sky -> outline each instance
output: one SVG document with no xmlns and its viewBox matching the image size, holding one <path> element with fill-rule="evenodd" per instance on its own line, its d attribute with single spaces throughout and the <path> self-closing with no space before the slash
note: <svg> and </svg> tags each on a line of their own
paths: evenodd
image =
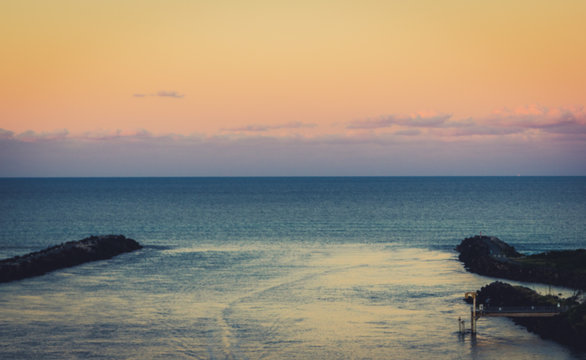
<svg viewBox="0 0 586 360">
<path fill-rule="evenodd" d="M 336 1 L 128 0 L 0 0 L 0 177 L 29 176 L 282 176 L 586 175 L 586 39 L 586 0 L 491 0 Z"/>
</svg>

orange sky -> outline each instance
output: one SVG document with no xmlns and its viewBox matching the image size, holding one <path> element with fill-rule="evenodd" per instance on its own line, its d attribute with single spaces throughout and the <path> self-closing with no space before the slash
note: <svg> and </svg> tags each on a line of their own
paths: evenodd
<svg viewBox="0 0 586 360">
<path fill-rule="evenodd" d="M 586 0 L 538 0 L 476 1 L 462 0 L 366 1 L 320 0 L 304 1 L 86 0 L 3 0 L 0 9 L 0 138 L 17 147 L 0 154 L 0 170 L 23 161 L 19 156 L 27 152 L 14 142 L 57 141 L 104 141 L 124 137 L 131 141 L 160 141 L 158 155 L 172 157 L 160 139 L 208 139 L 207 150 L 217 145 L 214 139 L 270 139 L 295 142 L 311 155 L 311 144 L 364 144 L 357 150 L 364 159 L 409 156 L 424 158 L 419 169 L 405 168 L 422 174 L 436 162 L 430 154 L 414 154 L 421 144 L 438 143 L 433 153 L 444 152 L 445 163 L 458 163 L 457 157 L 471 144 L 485 147 L 485 151 L 502 150 L 486 161 L 506 161 L 510 152 L 533 154 L 531 159 L 520 156 L 514 165 L 493 168 L 498 173 L 512 173 L 526 161 L 531 172 L 539 174 L 540 159 L 550 156 L 552 166 L 545 173 L 559 173 L 555 165 L 568 159 L 564 173 L 586 173 L 586 163 L 580 159 L 586 147 L 586 40 Z M 325 163 L 343 163 L 334 147 L 321 149 L 331 156 Z M 239 151 L 237 143 L 230 143 L 221 152 Z M 251 146 L 250 161 L 262 150 Z M 32 165 L 41 158 L 27 153 Z M 377 174 L 381 163 L 371 163 Z"/>
<path fill-rule="evenodd" d="M 212 135 L 253 125 L 272 126 L 297 122 L 312 124 L 303 130 L 314 135 L 343 132 L 340 124 L 392 114 L 412 114 L 422 111 L 453 114 L 454 119 L 485 116 L 497 109 L 538 105 L 552 108 L 584 105 L 586 94 L 586 21 L 586 1 L 295 1 L 54 1 L 7 0 L 0 2 L 0 127 L 17 133 L 29 130 L 40 132 L 66 129 L 72 133 L 101 130 L 146 130 L 156 133 L 203 134 Z M 175 92 L 183 98 L 155 96 L 137 97 L 133 94 L 156 94 L 162 91 Z"/>
</svg>

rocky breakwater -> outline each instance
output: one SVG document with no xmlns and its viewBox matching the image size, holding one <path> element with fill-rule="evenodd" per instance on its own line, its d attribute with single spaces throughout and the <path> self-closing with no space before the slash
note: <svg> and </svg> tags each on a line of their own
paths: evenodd
<svg viewBox="0 0 586 360">
<path fill-rule="evenodd" d="M 477 304 L 494 307 L 534 307 L 549 306 L 558 307 L 563 312 L 552 317 L 513 317 L 514 322 L 525 327 L 529 331 L 537 334 L 546 339 L 550 339 L 583 351 L 586 350 L 586 303 L 579 303 L 579 294 L 564 299 L 551 295 L 541 295 L 531 289 L 525 287 L 512 285 L 500 282 L 494 282 L 477 291 Z"/>
<path fill-rule="evenodd" d="M 543 283 L 583 290 L 586 289 L 586 249 L 559 251 L 553 251 L 532 255 L 524 255 L 517 252 L 515 248 L 495 237 L 485 236 L 475 236 L 464 240 L 455 248 L 459 253 L 459 260 L 463 262 L 467 270 L 476 273 L 483 275 L 521 281 Z"/>
<path fill-rule="evenodd" d="M 105 236 L 93 236 L 77 241 L 72 241 L 53 246 L 41 251 L 35 252 L 22 256 L 18 256 L 0 261 L 0 282 L 7 282 L 40 275 L 59 269 L 73 266 L 88 262 L 99 260 L 108 259 L 120 254 L 137 250 L 143 248 L 138 242 L 121 235 L 107 235 Z"/>
</svg>

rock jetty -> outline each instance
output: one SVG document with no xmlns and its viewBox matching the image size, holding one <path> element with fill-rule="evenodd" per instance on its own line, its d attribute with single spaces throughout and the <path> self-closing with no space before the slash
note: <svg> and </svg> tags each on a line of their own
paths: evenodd
<svg viewBox="0 0 586 360">
<path fill-rule="evenodd" d="M 522 286 L 515 286 L 499 281 L 495 281 L 481 288 L 477 293 L 477 304 L 482 304 L 493 307 L 513 307 L 536 306 L 557 306 L 558 303 L 565 308 L 572 306 L 578 305 L 577 301 L 577 297 L 573 297 L 564 299 L 554 295 L 541 295 L 532 289 Z M 469 298 L 467 301 L 470 302 Z"/>
<path fill-rule="evenodd" d="M 464 239 L 456 248 L 459 253 L 459 260 L 463 262 L 467 270 L 476 273 L 483 275 L 520 281 L 544 283 L 576 289 L 586 290 L 586 249 L 559 251 L 554 251 L 528 256 L 518 253 L 515 248 L 495 237 L 481 235 Z"/>
<path fill-rule="evenodd" d="M 564 299 L 551 295 L 541 295 L 531 289 L 521 286 L 513 286 L 509 284 L 497 281 L 485 286 L 477 292 L 477 304 L 483 304 L 487 306 L 511 307 L 524 306 L 559 306 L 563 311 L 557 316 L 540 318 L 534 317 L 513 318 L 514 322 L 525 327 L 529 331 L 537 334 L 543 338 L 552 340 L 582 351 L 586 350 L 586 307 L 586 303 L 579 304 L 577 295 Z"/>
<path fill-rule="evenodd" d="M 0 261 L 0 282 L 7 282 L 41 275 L 58 269 L 75 266 L 84 263 L 99 260 L 108 259 L 120 254 L 137 250 L 143 248 L 138 242 L 121 235 L 106 235 L 104 236 L 93 236 L 77 241 L 72 241 L 53 246 L 41 251 L 35 252 L 22 256 L 18 256 Z"/>
</svg>

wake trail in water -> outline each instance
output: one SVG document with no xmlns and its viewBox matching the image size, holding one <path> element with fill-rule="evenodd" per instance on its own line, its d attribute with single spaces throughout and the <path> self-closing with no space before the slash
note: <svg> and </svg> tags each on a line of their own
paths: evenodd
<svg viewBox="0 0 586 360">
<path fill-rule="evenodd" d="M 249 293 L 235 299 L 228 303 L 221 312 L 221 316 L 218 319 L 218 325 L 221 329 L 223 349 L 226 359 L 234 359 L 239 358 L 236 354 L 236 350 L 240 344 L 240 340 L 237 333 L 239 329 L 238 321 L 233 318 L 237 311 L 236 307 L 245 303 L 251 302 L 278 290 L 290 288 L 294 285 L 298 286 L 311 280 L 324 276 L 340 272 L 348 271 L 357 268 L 367 266 L 365 265 L 353 265 L 351 266 L 341 266 L 334 268 L 324 269 L 304 274 L 296 278 L 278 282 L 277 284 L 273 284 Z M 275 344 L 285 345 L 298 342 L 294 342 L 283 340 L 279 341 L 275 339 L 285 325 L 280 318 L 276 318 L 270 325 L 265 325 L 265 330 L 264 334 L 267 339 L 272 339 L 274 340 L 265 340 L 266 348 L 262 351 L 254 356 L 259 359 L 265 358 L 273 353 Z"/>
</svg>

